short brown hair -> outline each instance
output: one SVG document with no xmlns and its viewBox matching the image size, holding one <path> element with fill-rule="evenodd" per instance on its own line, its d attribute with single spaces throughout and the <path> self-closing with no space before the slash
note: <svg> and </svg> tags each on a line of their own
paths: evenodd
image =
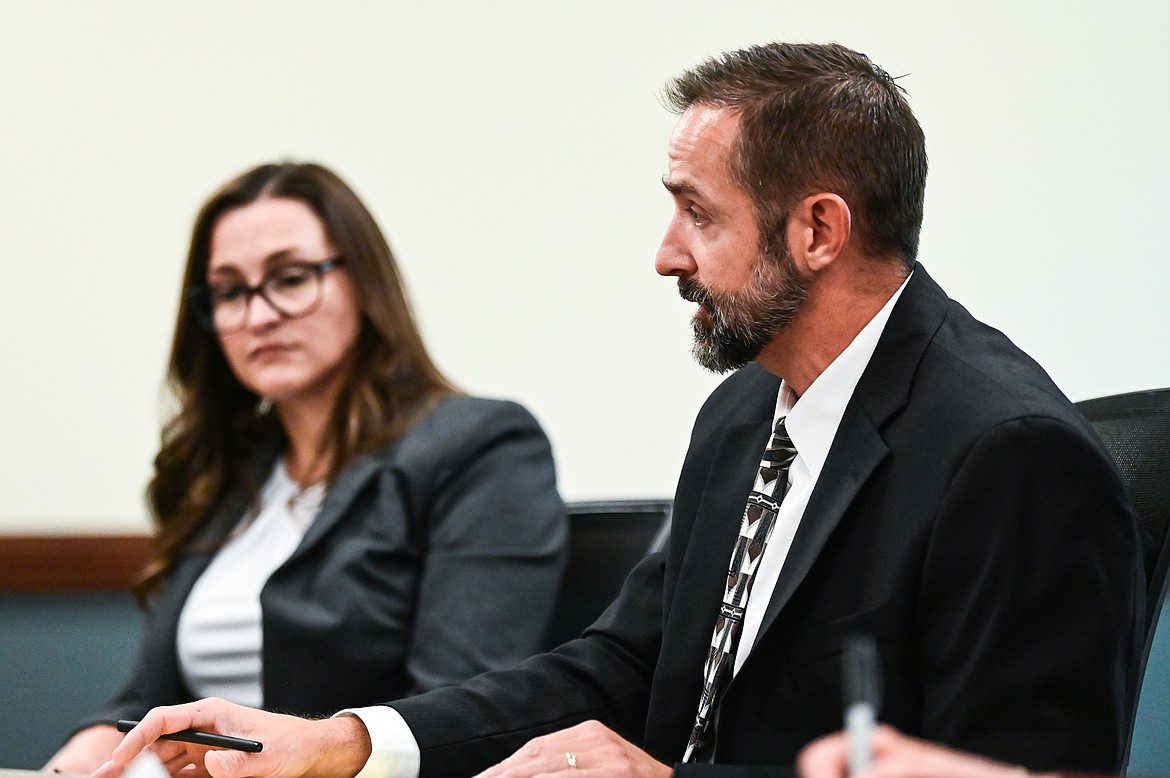
<svg viewBox="0 0 1170 778">
<path fill-rule="evenodd" d="M 696 104 L 730 108 L 740 114 L 740 135 L 732 163 L 732 175 L 755 202 L 763 249 L 777 249 L 788 211 L 801 198 L 820 191 L 836 192 L 849 204 L 862 250 L 871 255 L 897 254 L 908 267 L 916 258 L 922 218 L 927 164 L 924 135 L 901 89 L 890 75 L 862 54 L 836 44 L 771 43 L 742 49 L 713 58 L 673 79 L 665 88 L 668 105 L 679 113 Z"/>
</svg>

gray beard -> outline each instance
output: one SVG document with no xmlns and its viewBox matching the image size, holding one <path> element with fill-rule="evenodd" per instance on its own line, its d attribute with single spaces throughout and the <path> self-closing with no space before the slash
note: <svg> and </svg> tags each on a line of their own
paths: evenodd
<svg viewBox="0 0 1170 778">
<path fill-rule="evenodd" d="M 712 372 L 721 374 L 744 366 L 755 359 L 765 347 L 788 325 L 807 299 L 809 284 L 796 270 L 790 255 L 786 253 L 777 259 L 763 253 L 758 259 L 752 277 L 744 290 L 732 293 L 714 292 L 689 279 L 680 278 L 678 282 L 680 296 L 702 305 L 707 316 L 698 311 L 692 321 L 693 337 L 692 355 L 700 366 Z"/>
</svg>

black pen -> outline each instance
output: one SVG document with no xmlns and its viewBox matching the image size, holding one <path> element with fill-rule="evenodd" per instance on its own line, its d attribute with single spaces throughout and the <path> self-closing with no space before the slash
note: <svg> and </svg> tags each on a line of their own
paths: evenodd
<svg viewBox="0 0 1170 778">
<path fill-rule="evenodd" d="M 243 751 L 256 754 L 262 750 L 263 744 L 258 741 L 188 729 L 180 731 L 161 735 L 161 739 L 191 743 L 205 746 Z M 119 720 L 116 725 L 119 732 L 128 732 L 141 722 L 133 720 Z"/>
</svg>

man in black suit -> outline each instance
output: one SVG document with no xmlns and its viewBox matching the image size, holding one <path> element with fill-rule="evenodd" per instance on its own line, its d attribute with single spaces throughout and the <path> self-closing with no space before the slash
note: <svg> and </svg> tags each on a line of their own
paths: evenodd
<svg viewBox="0 0 1170 778">
<path fill-rule="evenodd" d="M 665 185 L 677 204 L 655 264 L 694 303 L 695 356 L 711 370 L 737 370 L 714 392 L 698 416 L 679 482 L 669 548 L 638 565 L 616 602 L 582 638 L 513 668 L 386 707 L 312 723 L 209 702 L 154 711 L 116 754 L 104 777 L 159 733 L 194 726 L 263 740 L 263 754 L 220 753 L 206 760 L 216 775 L 309 773 L 349 777 L 365 764 L 394 775 L 465 775 L 490 767 L 489 775 L 532 775 L 571 769 L 638 775 L 789 770 L 803 744 L 841 726 L 841 642 L 861 632 L 876 640 L 886 692 L 881 717 L 908 733 L 1034 768 L 1107 769 L 1118 765 L 1130 703 L 1143 593 L 1138 534 L 1119 476 L 1107 452 L 1042 369 L 998 332 L 977 322 L 934 283 L 916 259 L 926 173 L 924 137 L 898 85 L 864 56 L 839 46 L 772 44 L 726 54 L 679 77 L 667 90 L 681 117 L 671 139 Z M 745 602 L 721 603 L 748 493 L 769 511 L 771 535 L 749 555 L 753 590 Z M 740 637 L 716 697 L 704 693 L 716 618 L 722 612 Z M 203 756 L 183 745 L 157 744 L 172 768 Z M 774 428 L 787 433 L 797 452 L 787 471 L 771 462 L 788 440 L 769 441 Z M 696 717 L 702 695 L 711 709 Z"/>
</svg>

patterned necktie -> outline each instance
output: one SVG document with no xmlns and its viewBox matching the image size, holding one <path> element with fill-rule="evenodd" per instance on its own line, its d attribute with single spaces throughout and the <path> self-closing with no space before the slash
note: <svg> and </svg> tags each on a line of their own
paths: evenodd
<svg viewBox="0 0 1170 778">
<path fill-rule="evenodd" d="M 756 570 L 776 520 L 779 507 L 787 489 L 788 470 L 797 453 L 785 429 L 785 418 L 777 421 L 745 508 L 737 541 L 731 558 L 723 601 L 715 626 L 704 669 L 704 685 L 695 721 L 682 761 L 691 763 L 702 748 L 709 721 L 731 676 L 747 603 Z"/>
</svg>

